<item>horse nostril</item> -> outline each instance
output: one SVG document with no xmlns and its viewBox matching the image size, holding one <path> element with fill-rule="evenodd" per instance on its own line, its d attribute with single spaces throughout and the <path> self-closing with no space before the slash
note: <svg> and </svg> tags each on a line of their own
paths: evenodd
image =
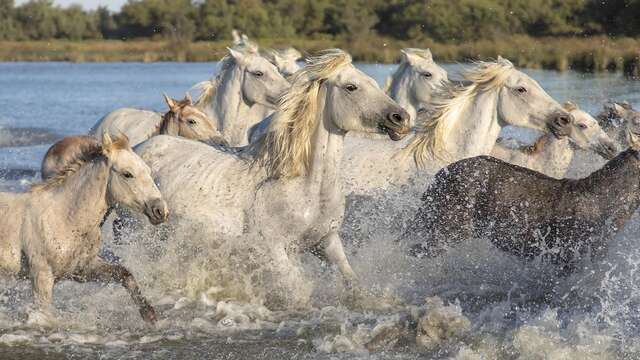
<svg viewBox="0 0 640 360">
<path fill-rule="evenodd" d="M 391 123 L 397 126 L 404 126 L 404 124 L 406 117 L 402 114 L 397 112 L 393 112 L 388 115 L 388 118 Z"/>
<path fill-rule="evenodd" d="M 570 120 L 568 116 L 562 115 L 557 118 L 560 123 L 564 125 L 566 125 L 570 123 Z"/>
</svg>

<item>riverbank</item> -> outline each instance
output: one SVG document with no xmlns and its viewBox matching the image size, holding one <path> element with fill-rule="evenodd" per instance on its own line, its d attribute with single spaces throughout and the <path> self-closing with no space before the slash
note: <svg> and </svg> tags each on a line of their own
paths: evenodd
<svg viewBox="0 0 640 360">
<path fill-rule="evenodd" d="M 534 38 L 526 36 L 512 36 L 495 40 L 485 40 L 455 44 L 441 44 L 428 39 L 408 42 L 378 37 L 367 37 L 354 40 L 346 38 L 294 39 L 255 39 L 263 47 L 276 47 L 293 46 L 309 53 L 332 47 L 338 47 L 348 50 L 356 61 L 391 63 L 398 61 L 398 50 L 404 47 L 431 48 L 437 61 L 445 63 L 493 58 L 498 55 L 508 58 L 520 67 L 565 71 L 571 69 L 583 72 L 617 71 L 635 77 L 640 77 L 640 39 L 625 38 L 615 39 L 604 37 L 574 38 Z M 83 62 L 155 62 L 159 61 L 200 62 L 218 60 L 224 53 L 229 41 L 196 42 L 187 44 L 178 44 L 166 41 L 136 40 L 123 41 L 105 40 L 77 41 L 55 40 L 51 41 L 30 41 L 20 42 L 0 41 L 0 61 L 60 61 Z"/>
</svg>

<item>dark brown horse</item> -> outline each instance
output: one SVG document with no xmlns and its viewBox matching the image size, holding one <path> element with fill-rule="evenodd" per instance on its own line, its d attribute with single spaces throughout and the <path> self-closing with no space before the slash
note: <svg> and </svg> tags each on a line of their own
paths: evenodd
<svg viewBox="0 0 640 360">
<path fill-rule="evenodd" d="M 437 173 L 434 181 L 423 195 L 423 204 L 405 235 L 405 240 L 419 242 L 411 249 L 414 254 L 420 256 L 436 256 L 444 250 L 442 245 L 453 245 L 472 238 L 486 238 L 503 251 L 528 259 L 541 255 L 548 256 L 551 261 L 560 265 L 565 270 L 572 270 L 579 259 L 589 255 L 598 257 L 606 253 L 608 243 L 618 231 L 622 229 L 640 204 L 640 154 L 637 150 L 640 146 L 635 146 L 623 152 L 600 169 L 589 176 L 579 180 L 564 179 L 560 180 L 486 156 L 481 156 L 462 160 L 452 164 Z"/>
</svg>

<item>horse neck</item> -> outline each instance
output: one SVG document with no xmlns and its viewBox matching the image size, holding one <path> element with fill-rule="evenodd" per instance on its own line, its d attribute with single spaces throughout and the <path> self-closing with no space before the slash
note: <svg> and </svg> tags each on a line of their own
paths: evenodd
<svg viewBox="0 0 640 360">
<path fill-rule="evenodd" d="M 244 72 L 236 65 L 231 69 L 226 71 L 223 75 L 220 83 L 216 92 L 215 99 L 212 104 L 213 110 L 212 119 L 217 122 L 219 131 L 221 131 L 226 139 L 233 145 L 237 144 L 240 138 L 246 137 L 247 119 L 244 115 L 250 111 L 250 106 L 244 102 L 242 91 L 242 79 Z"/>
<path fill-rule="evenodd" d="M 345 132 L 339 129 L 332 123 L 329 112 L 325 111 L 325 91 L 321 90 L 319 96 L 318 112 L 317 116 L 316 127 L 311 139 L 311 160 L 306 180 L 307 186 L 313 189 L 316 189 L 323 193 L 331 193 L 337 195 L 342 194 L 340 182 L 339 169 L 343 151 Z"/>
<path fill-rule="evenodd" d="M 75 228 L 90 229 L 99 225 L 102 220 L 108 208 L 107 198 L 106 194 L 109 174 L 109 167 L 105 158 L 88 163 L 83 166 L 57 189 L 59 198 L 56 201 L 64 207 L 64 213 L 72 222 Z"/>
<path fill-rule="evenodd" d="M 533 155 L 541 168 L 546 168 L 547 171 L 555 177 L 564 177 L 566 171 L 574 156 L 574 152 L 569 143 L 569 139 L 565 137 L 559 139 L 549 132 L 548 134 L 543 135 L 545 143 L 541 152 L 537 156 Z"/>
<path fill-rule="evenodd" d="M 449 115 L 453 117 L 450 121 L 454 121 L 445 134 L 444 143 L 449 154 L 451 154 L 454 160 L 481 155 L 489 155 L 498 138 L 501 128 L 498 119 L 497 110 L 498 90 L 480 91 L 463 105 L 456 109 L 452 109 Z"/>
<path fill-rule="evenodd" d="M 606 164 L 600 169 L 596 171 L 589 176 L 578 181 L 589 186 L 589 193 L 596 197 L 604 206 L 621 206 L 619 199 L 623 197 L 627 199 L 633 199 L 634 203 L 632 211 L 637 208 L 640 194 L 640 161 L 636 157 L 635 151 L 628 149 Z"/>
<path fill-rule="evenodd" d="M 417 114 L 417 107 L 419 106 L 414 99 L 414 98 L 410 93 L 410 76 L 407 75 L 409 71 L 409 65 L 403 64 L 401 69 L 394 74 L 392 80 L 388 95 L 397 103 L 408 112 L 412 121 L 415 121 Z"/>
</svg>

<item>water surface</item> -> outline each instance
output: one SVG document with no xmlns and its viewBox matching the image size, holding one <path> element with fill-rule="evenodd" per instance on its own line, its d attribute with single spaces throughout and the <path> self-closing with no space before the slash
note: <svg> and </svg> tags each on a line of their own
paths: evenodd
<svg viewBox="0 0 640 360">
<path fill-rule="evenodd" d="M 382 359 L 421 357 L 415 346 L 416 321 L 425 311 L 434 317 L 433 329 L 443 332 L 442 339 L 427 356 L 435 358 L 479 359 L 585 359 L 640 358 L 640 249 L 637 220 L 615 241 L 605 262 L 585 265 L 585 269 L 569 277 L 556 277 L 543 261 L 524 262 L 499 252 L 481 239 L 453 250 L 440 259 L 427 262 L 406 257 L 401 245 L 392 241 L 399 235 L 385 226 L 384 218 L 411 212 L 421 188 L 390 198 L 369 209 L 366 204 L 359 210 L 358 231 L 345 234 L 352 264 L 364 283 L 380 301 L 379 308 L 351 306 L 333 273 L 312 257 L 302 258 L 305 277 L 300 281 L 300 289 L 313 291 L 311 309 L 291 311 L 269 310 L 255 300 L 268 289 L 247 289 L 243 276 L 208 239 L 194 239 L 180 233 L 166 240 L 148 235 L 115 245 L 105 233 L 107 245 L 137 277 L 164 319 L 153 329 L 143 325 L 127 293 L 116 285 L 77 284 L 64 281 L 55 287 L 55 302 L 60 323 L 52 329 L 41 329 L 25 323 L 31 300 L 28 282 L 0 279 L 0 358 L 38 359 L 42 358 L 165 359 L 206 358 L 219 359 L 250 358 L 347 359 L 372 356 Z M 85 133 L 96 121 L 113 109 L 126 106 L 164 111 L 162 92 L 179 98 L 195 83 L 212 77 L 218 65 L 209 63 L 106 64 L 34 63 L 0 63 L 0 188 L 19 189 L 36 180 L 40 161 L 48 146 L 60 136 Z M 530 70 L 530 74 L 558 101 L 571 100 L 595 115 L 607 99 L 626 100 L 640 106 L 640 83 L 614 74 L 596 75 Z M 382 84 L 394 66 L 361 64 L 357 65 Z M 211 282 L 230 281 L 238 292 L 221 294 Z M 469 329 L 457 329 L 448 325 L 462 318 L 469 320 Z M 210 268 L 217 265 L 224 276 L 212 279 Z M 530 139 L 531 133 L 511 130 L 511 135 Z M 451 75 L 460 69 L 460 65 L 445 65 Z M 433 305 L 434 299 L 443 299 L 444 306 Z"/>
</svg>

